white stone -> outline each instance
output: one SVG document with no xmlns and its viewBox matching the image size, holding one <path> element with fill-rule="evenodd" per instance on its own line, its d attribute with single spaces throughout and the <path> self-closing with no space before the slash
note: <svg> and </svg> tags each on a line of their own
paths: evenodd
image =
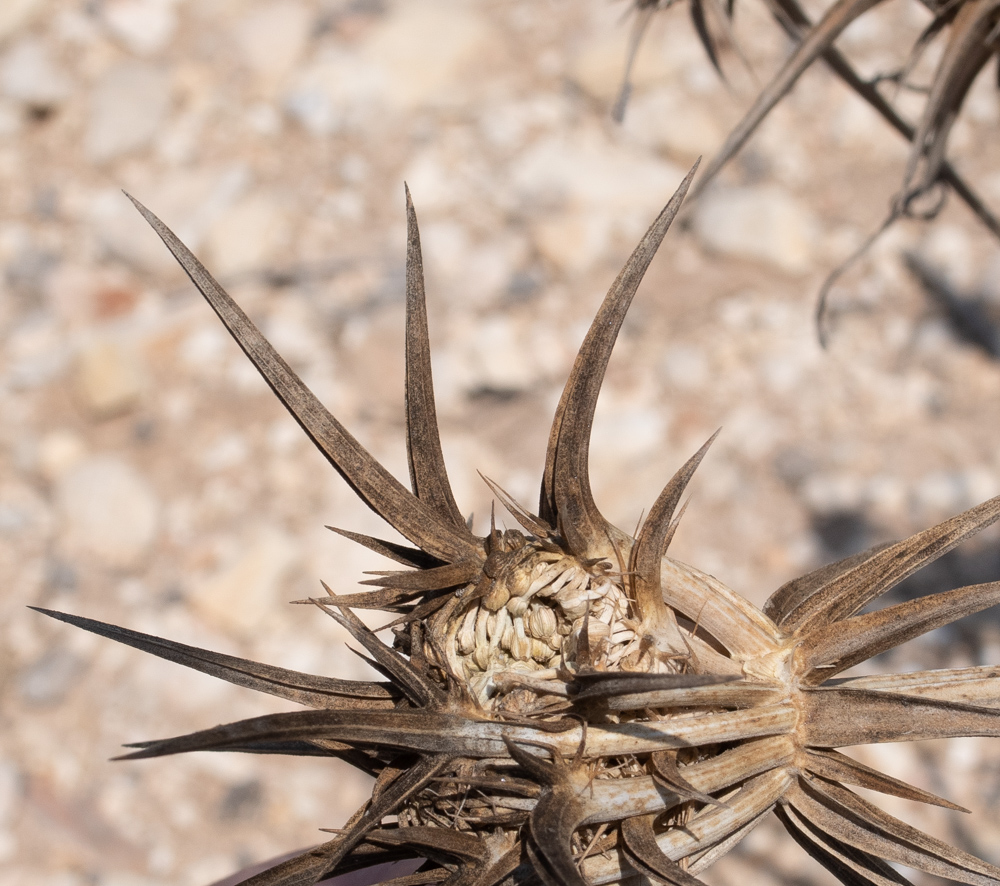
<svg viewBox="0 0 1000 886">
<path fill-rule="evenodd" d="M 158 533 L 160 518 L 160 504 L 151 486 L 133 467 L 115 456 L 99 455 L 83 460 L 61 478 L 56 489 L 56 502 L 64 526 L 63 539 L 70 552 L 93 555 L 110 567 L 130 569 L 141 564 L 149 553 Z"/>
<path fill-rule="evenodd" d="M 670 346 L 661 361 L 660 368 L 669 384 L 675 389 L 683 391 L 694 391 L 703 390 L 710 380 L 710 369 L 708 360 L 702 348 L 693 344 L 681 342 Z"/>
<path fill-rule="evenodd" d="M 287 0 L 260 5 L 238 24 L 236 36 L 244 61 L 266 87 L 274 87 L 296 67 L 307 45 L 311 22 L 310 11 L 304 4 Z"/>
<path fill-rule="evenodd" d="M 766 262 L 788 273 L 804 273 L 812 267 L 819 237 L 819 225 L 812 213 L 788 192 L 778 186 L 766 185 L 755 187 L 717 187 L 702 196 L 695 210 L 694 229 L 698 237 L 707 248 L 724 254 Z"/>
<path fill-rule="evenodd" d="M 90 112 L 84 144 L 88 159 L 99 163 L 106 162 L 143 147 L 151 141 L 158 132 L 168 113 L 171 99 L 171 85 L 169 73 L 165 69 L 140 61 L 124 61 L 109 69 L 98 81 L 91 96 Z"/>
<path fill-rule="evenodd" d="M 561 270 L 568 273 L 581 273 L 595 263 L 605 252 L 609 243 L 611 230 L 610 219 L 603 215 L 592 214 L 585 211 L 562 214 L 539 222 L 534 229 L 535 245 L 542 256 Z"/>
<path fill-rule="evenodd" d="M 58 105 L 69 96 L 72 86 L 67 75 L 52 59 L 45 44 L 30 38 L 21 41 L 5 54 L 0 70 L 0 84 L 6 96 L 32 108 L 48 109 Z"/>
<path fill-rule="evenodd" d="M 363 47 L 363 55 L 382 73 L 381 98 L 388 105 L 408 109 L 445 101 L 466 81 L 461 75 L 477 58 L 490 39 L 489 26 L 477 11 L 475 5 L 447 0 L 410 0 L 397 5 L 384 22 L 375 28 Z"/>
<path fill-rule="evenodd" d="M 283 249 L 288 243 L 288 220 L 281 206 L 274 200 L 264 195 L 258 194 L 249 196 L 238 202 L 221 215 L 210 230 L 206 242 L 208 261 L 215 274 L 220 276 L 265 267 L 281 255 Z"/>
<path fill-rule="evenodd" d="M 299 557 L 299 550 L 293 538 L 281 530 L 266 527 L 253 534 L 246 542 L 238 555 L 197 587 L 192 595 L 193 605 L 208 621 L 225 630 L 249 635 L 262 626 L 284 600 L 279 595 L 281 583 Z"/>
<path fill-rule="evenodd" d="M 38 468 L 41 475 L 50 483 L 55 483 L 86 456 L 86 445 L 79 435 L 70 430 L 60 429 L 48 433 L 40 440 L 38 450 Z"/>
<path fill-rule="evenodd" d="M 109 29 L 132 51 L 138 54 L 149 54 L 157 52 L 168 45 L 176 29 L 177 19 L 175 11 L 176 0 L 113 0 L 103 4 L 102 15 Z"/>
<path fill-rule="evenodd" d="M 117 340 L 96 340 L 85 347 L 78 356 L 75 377 L 76 389 L 81 401 L 89 413 L 95 418 L 102 419 L 127 412 L 138 404 L 144 388 L 144 375 L 138 356 L 132 348 Z"/>
<path fill-rule="evenodd" d="M 370 106 L 377 98 L 376 75 L 369 63 L 359 57 L 356 52 L 346 51 L 339 47 L 327 47 L 295 77 L 289 90 L 284 97 L 284 107 L 289 115 L 314 135 L 326 135 L 337 131 L 343 127 L 348 112 L 358 107 Z"/>
<path fill-rule="evenodd" d="M 237 467 L 245 462 L 250 454 L 250 448 L 245 436 L 235 432 L 224 434 L 207 446 L 201 456 L 201 464 L 204 470 L 209 473 L 216 473 Z"/>
<path fill-rule="evenodd" d="M 4 0 L 0 5 L 0 41 L 12 35 L 29 23 L 32 18 L 46 6 L 51 5 L 50 0 Z"/>
<path fill-rule="evenodd" d="M 535 205 L 540 211 L 533 229 L 536 245 L 543 255 L 563 270 L 581 272 L 600 259 L 614 234 L 631 243 L 641 234 L 673 193 L 685 173 L 681 169 L 633 147 L 613 143 L 605 133 L 596 127 L 579 129 L 541 139 L 516 159 L 511 172 L 511 183 L 519 205 Z"/>
<path fill-rule="evenodd" d="M 721 102 L 711 102 L 702 97 L 688 94 L 671 85 L 659 89 L 644 91 L 630 100 L 622 126 L 625 132 L 638 143 L 693 161 L 697 156 L 712 156 L 721 145 L 728 129 L 727 123 L 733 115 L 725 113 L 727 107 Z"/>
<path fill-rule="evenodd" d="M 536 142 L 516 160 L 511 177 L 520 199 L 537 204 L 558 206 L 568 203 L 618 216 L 625 212 L 654 213 L 659 211 L 675 190 L 687 171 L 635 148 L 614 143 L 605 132 L 595 125 L 553 135 Z M 642 226 L 643 231 L 651 220 L 651 215 Z"/>
</svg>

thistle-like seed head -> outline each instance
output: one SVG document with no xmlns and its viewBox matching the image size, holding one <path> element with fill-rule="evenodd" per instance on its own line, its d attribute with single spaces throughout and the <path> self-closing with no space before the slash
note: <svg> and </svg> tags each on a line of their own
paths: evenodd
<svg viewBox="0 0 1000 886">
<path fill-rule="evenodd" d="M 370 683 L 307 675 L 175 643 L 75 616 L 49 615 L 231 682 L 297 702 L 310 710 L 264 716 L 170 739 L 139 743 L 129 759 L 200 750 L 256 751 L 340 758 L 376 777 L 373 796 L 332 839 L 245 881 L 248 886 L 304 886 L 341 872 L 402 858 L 425 859 L 420 871 L 393 881 L 394 886 L 528 884 L 578 886 L 651 881 L 686 886 L 773 810 L 798 843 L 847 884 L 905 883 L 890 862 L 973 884 L 1000 883 L 1000 869 L 905 825 L 851 791 L 848 784 L 955 809 L 961 807 L 862 765 L 835 750 L 841 746 L 963 735 L 1000 735 L 998 668 L 977 668 L 829 681 L 847 668 L 930 629 L 1000 603 L 1000 583 L 966 587 L 859 615 L 866 605 L 911 573 L 1000 517 L 1000 497 L 904 541 L 865 552 L 793 580 L 774 592 L 762 612 L 711 577 L 666 556 L 682 495 L 711 440 L 669 480 L 634 537 L 608 523 L 594 504 L 588 477 L 588 447 L 597 397 L 613 344 L 635 291 L 695 175 L 693 169 L 619 273 L 581 347 L 552 424 L 537 515 L 489 484 L 522 528 L 474 535 L 453 498 L 442 457 L 432 391 L 419 238 L 412 203 L 408 209 L 406 377 L 407 436 L 412 492 L 400 484 L 329 414 L 198 261 L 155 216 L 138 206 L 296 420 L 362 499 L 412 543 L 408 546 L 336 530 L 404 565 L 367 581 L 369 590 L 310 601 L 348 629 L 386 679 Z M 386 644 L 355 615 L 359 607 L 396 613 Z"/>
</svg>

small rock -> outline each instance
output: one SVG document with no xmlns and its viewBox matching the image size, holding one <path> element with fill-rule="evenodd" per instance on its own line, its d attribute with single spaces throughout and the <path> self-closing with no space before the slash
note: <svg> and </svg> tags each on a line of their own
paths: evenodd
<svg viewBox="0 0 1000 886">
<path fill-rule="evenodd" d="M 682 157 L 689 162 L 702 155 L 712 156 L 723 142 L 727 129 L 728 109 L 722 101 L 709 101 L 703 96 L 692 96 L 672 86 L 643 92 L 629 102 L 623 125 L 625 132 L 638 143 L 672 155 Z"/>
<path fill-rule="evenodd" d="M 574 204 L 594 212 L 610 213 L 617 224 L 629 211 L 642 213 L 642 232 L 666 202 L 687 171 L 632 147 L 614 143 L 605 132 L 595 126 L 587 126 L 539 140 L 519 157 L 511 177 L 520 199 L 544 206 Z"/>
<path fill-rule="evenodd" d="M 603 216 L 596 216 L 583 212 L 560 215 L 540 222 L 533 231 L 536 247 L 542 256 L 564 272 L 572 274 L 585 271 L 606 251 L 610 237 L 610 220 Z"/>
<path fill-rule="evenodd" d="M 512 316 L 495 314 L 481 320 L 466 334 L 457 339 L 461 345 L 455 348 L 452 357 L 455 362 L 451 367 L 443 360 L 442 389 L 447 392 L 451 379 L 445 380 L 448 376 L 460 378 L 465 391 L 475 393 L 494 392 L 502 395 L 527 390 L 548 371 L 545 354 L 549 344 L 544 339 L 544 331 L 525 324 Z"/>
<path fill-rule="evenodd" d="M 461 74 L 483 51 L 490 39 L 490 28 L 476 10 L 475 5 L 437 0 L 411 0 L 396 6 L 384 22 L 374 28 L 363 48 L 363 54 L 381 74 L 381 97 L 387 105 L 408 109 L 447 101 L 457 85 L 469 81 Z"/>
<path fill-rule="evenodd" d="M 82 351 L 78 358 L 75 381 L 78 394 L 87 411 L 95 418 L 102 419 L 125 413 L 135 407 L 140 400 L 144 385 L 143 374 L 136 354 L 129 348 L 118 342 L 108 340 L 94 342 Z"/>
<path fill-rule="evenodd" d="M 295 120 L 314 135 L 320 136 L 334 133 L 343 127 L 348 110 L 369 105 L 377 98 L 377 77 L 370 64 L 359 57 L 357 53 L 344 51 L 338 47 L 327 47 L 295 77 L 290 89 L 284 97 L 284 110 Z"/>
<path fill-rule="evenodd" d="M 85 137 L 85 149 L 90 160 L 100 163 L 107 162 L 146 145 L 158 131 L 169 109 L 171 94 L 170 76 L 165 69 L 142 62 L 126 60 L 109 69 L 97 83 L 91 97 L 90 116 Z"/>
<path fill-rule="evenodd" d="M 600 129 L 582 127 L 572 132 L 540 139 L 519 157 L 510 177 L 519 201 L 549 211 L 541 215 L 533 231 L 538 250 L 563 270 L 579 273 L 600 259 L 614 235 L 633 243 L 660 210 L 684 174 L 679 168 L 628 146 L 615 144 Z"/>
<path fill-rule="evenodd" d="M 301 3 L 281 0 L 258 7 L 238 24 L 237 40 L 246 64 L 257 74 L 265 88 L 274 88 L 295 68 L 306 47 L 310 32 L 311 16 L 308 8 Z"/>
<path fill-rule="evenodd" d="M 157 52 L 167 46 L 176 28 L 176 15 L 174 10 L 177 0 L 113 0 L 102 5 L 102 16 L 109 29 L 132 51 L 138 54 L 148 54 Z"/>
<path fill-rule="evenodd" d="M 716 188 L 705 194 L 698 203 L 694 219 L 694 229 L 701 242 L 712 251 L 767 262 L 789 273 L 803 273 L 811 268 L 818 238 L 818 222 L 803 205 L 784 190 L 775 186 Z"/>
<path fill-rule="evenodd" d="M 84 459 L 64 475 L 57 485 L 56 500 L 65 529 L 64 542 L 70 551 L 93 555 L 110 567 L 128 569 L 138 566 L 150 552 L 158 532 L 160 519 L 160 503 L 147 481 L 132 467 L 114 456 L 104 455 Z"/>
<path fill-rule="evenodd" d="M 0 82 L 5 95 L 35 111 L 44 112 L 54 108 L 67 98 L 71 90 L 70 79 L 52 60 L 45 45 L 35 39 L 25 39 L 18 43 L 6 54 L 0 67 Z"/>
<path fill-rule="evenodd" d="M 223 435 L 205 448 L 201 455 L 200 461 L 203 468 L 207 473 L 217 473 L 237 467 L 245 463 L 250 454 L 250 448 L 245 436 L 234 431 Z"/>
<path fill-rule="evenodd" d="M 288 221 L 280 206 L 274 201 L 264 195 L 254 195 L 241 200 L 220 216 L 210 230 L 206 245 L 210 256 L 209 263 L 216 275 L 221 276 L 264 267 L 280 255 L 288 240 Z"/>
<path fill-rule="evenodd" d="M 86 453 L 85 443 L 78 435 L 68 430 L 56 430 L 45 435 L 38 444 L 38 471 L 50 483 L 56 482 L 83 459 Z"/>
<path fill-rule="evenodd" d="M 0 5 L 0 41 L 12 35 L 28 24 L 32 17 L 42 9 L 46 4 L 45 0 L 5 0 Z"/>
<path fill-rule="evenodd" d="M 694 392 L 705 389 L 711 378 L 709 362 L 703 349 L 695 345 L 682 342 L 671 346 L 661 361 L 660 368 L 667 382 L 675 389 L 688 392 Z"/>
<path fill-rule="evenodd" d="M 76 654 L 62 647 L 58 647 L 44 653 L 39 659 L 25 668 L 18 674 L 17 683 L 20 694 L 26 703 L 37 705 L 49 705 L 58 703 L 64 697 L 83 671 L 84 661 Z"/>
<path fill-rule="evenodd" d="M 193 604 L 209 621 L 223 629 L 249 635 L 262 625 L 274 612 L 279 600 L 280 584 L 298 557 L 298 547 L 288 534 L 273 528 L 267 528 L 260 531 L 251 539 L 236 559 L 225 566 L 198 587 L 192 595 Z"/>
</svg>

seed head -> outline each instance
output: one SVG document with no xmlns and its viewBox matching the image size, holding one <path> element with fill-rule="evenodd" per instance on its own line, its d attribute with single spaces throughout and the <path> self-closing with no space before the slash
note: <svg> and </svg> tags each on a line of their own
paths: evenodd
<svg viewBox="0 0 1000 886">
<path fill-rule="evenodd" d="M 225 680 L 301 704 L 308 710 L 262 716 L 174 738 L 138 743 L 125 760 L 202 750 L 250 751 L 337 757 L 376 777 L 372 797 L 332 839 L 245 881 L 248 886 L 307 886 L 327 876 L 402 858 L 425 859 L 419 872 L 392 880 L 393 886 L 529 884 L 584 886 L 644 880 L 686 886 L 773 810 L 798 843 L 846 884 L 905 884 L 890 862 L 972 884 L 1000 883 L 1000 869 L 918 831 L 863 800 L 847 784 L 958 810 L 952 803 L 867 767 L 835 750 L 849 745 L 1000 733 L 995 667 L 830 681 L 838 673 L 912 637 L 1000 602 L 1000 583 L 971 586 L 858 615 L 865 606 L 910 574 L 1000 517 L 998 497 L 900 543 L 877 548 L 809 573 L 777 589 L 761 611 L 713 578 L 667 556 L 682 494 L 711 440 L 669 480 L 634 537 L 610 524 L 594 504 L 588 477 L 588 447 L 596 402 L 611 350 L 629 305 L 694 176 L 693 168 L 616 278 L 580 349 L 551 426 L 538 511 L 533 514 L 491 483 L 494 493 L 522 527 L 474 535 L 454 500 L 442 458 L 432 389 L 419 237 L 408 193 L 406 408 L 411 492 L 390 475 L 318 401 L 186 247 L 150 212 L 136 203 L 298 423 L 360 497 L 410 542 L 410 546 L 336 530 L 403 566 L 366 581 L 369 590 L 310 601 L 349 631 L 385 679 L 372 683 L 309 675 L 195 648 L 76 616 L 47 612 L 56 618 Z M 353 611 L 368 608 L 394 613 L 391 644 L 383 642 Z"/>
</svg>

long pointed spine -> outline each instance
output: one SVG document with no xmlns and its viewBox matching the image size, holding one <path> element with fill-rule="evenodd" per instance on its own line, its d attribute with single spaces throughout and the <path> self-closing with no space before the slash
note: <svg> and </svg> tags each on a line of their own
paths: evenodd
<svg viewBox="0 0 1000 886">
<path fill-rule="evenodd" d="M 589 455 L 590 437 L 597 400 L 614 344 L 630 304 L 649 265 L 680 207 L 698 167 L 697 162 L 642 239 L 612 285 L 583 342 L 560 400 L 550 432 L 540 498 L 539 516 L 563 534 L 571 550 L 579 556 L 606 556 L 614 559 L 616 553 L 613 541 L 623 535 L 604 519 L 594 502 L 589 479 Z"/>
<path fill-rule="evenodd" d="M 434 396 L 421 245 L 417 217 L 408 187 L 405 187 L 407 220 L 406 289 L 405 379 L 407 430 L 407 451 L 412 489 L 417 498 L 426 503 L 444 520 L 451 523 L 459 534 L 474 539 L 456 502 L 449 482 L 441 445 Z"/>
<path fill-rule="evenodd" d="M 640 531 L 634 547 L 631 567 L 633 588 L 638 610 L 647 631 L 670 631 L 673 635 L 678 636 L 675 617 L 664 601 L 660 575 L 661 561 L 666 554 L 672 532 L 673 517 L 681 497 L 689 482 L 719 432 L 717 431 L 676 473 L 661 492 L 651 509 Z"/>
<path fill-rule="evenodd" d="M 449 523 L 444 523 L 434 511 L 402 486 L 334 417 L 305 385 L 238 306 L 191 252 L 164 223 L 138 201 L 129 196 L 135 206 L 163 241 L 265 380 L 317 447 L 366 504 L 404 536 L 429 553 L 447 562 L 480 557 L 481 550 L 468 536 Z"/>
</svg>

